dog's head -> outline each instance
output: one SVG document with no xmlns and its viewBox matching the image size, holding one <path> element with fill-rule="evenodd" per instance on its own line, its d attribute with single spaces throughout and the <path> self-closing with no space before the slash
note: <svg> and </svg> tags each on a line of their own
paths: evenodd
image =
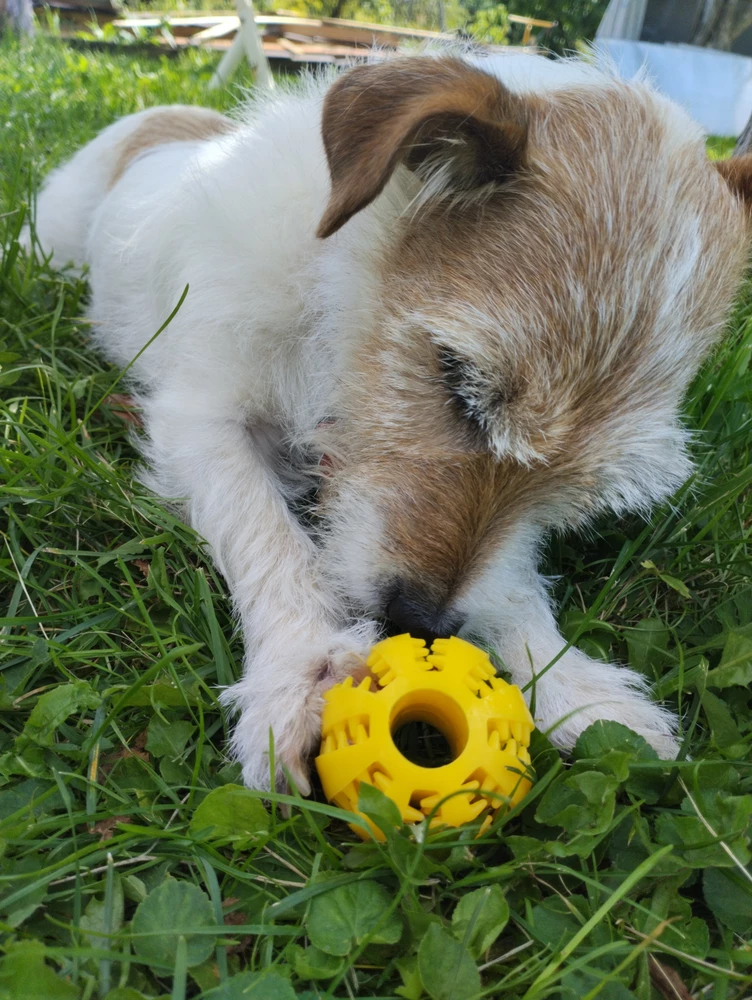
<svg viewBox="0 0 752 1000">
<path fill-rule="evenodd" d="M 330 526 L 327 554 L 348 594 L 371 613 L 388 613 L 400 626 L 421 633 L 447 633 L 463 626 L 488 632 L 513 579 L 519 593 L 535 542 L 548 529 L 581 523 L 600 510 L 642 510 L 672 493 L 690 471 L 677 412 L 683 392 L 719 332 L 745 268 L 749 225 L 742 201 L 752 170 L 740 161 L 725 177 L 708 162 L 702 137 L 684 113 L 642 84 L 628 84 L 590 70 L 580 84 L 514 94 L 495 78 L 459 60 L 412 57 L 354 69 L 332 85 L 324 104 L 323 135 L 333 187 L 318 235 L 328 238 L 387 189 L 409 206 L 371 256 L 377 267 L 372 312 L 354 347 L 337 421 L 328 426 L 326 447 L 342 461 L 323 499 Z"/>
</svg>

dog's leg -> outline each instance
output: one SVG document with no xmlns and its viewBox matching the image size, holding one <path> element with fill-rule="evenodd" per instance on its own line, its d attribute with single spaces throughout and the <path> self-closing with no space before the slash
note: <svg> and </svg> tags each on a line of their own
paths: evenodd
<svg viewBox="0 0 752 1000">
<path fill-rule="evenodd" d="M 516 612 L 508 616 L 499 638 L 499 652 L 515 683 L 523 686 L 534 680 L 536 725 L 561 747 L 570 748 L 584 729 L 597 720 L 605 719 L 618 721 L 644 737 L 663 759 L 674 759 L 678 751 L 675 735 L 677 722 L 670 712 L 650 699 L 647 680 L 631 670 L 596 661 L 575 648 L 568 649 L 550 666 L 566 645 L 557 627 L 541 580 L 540 585 L 533 593 L 526 592 L 519 604 L 511 594 L 510 601 Z"/>
<path fill-rule="evenodd" d="M 186 497 L 189 521 L 208 542 L 217 563 L 228 582 L 245 637 L 246 655 L 243 678 L 220 697 L 238 716 L 232 743 L 248 786 L 268 787 L 270 780 L 268 752 L 270 728 L 274 735 L 278 782 L 281 777 L 280 763 L 288 768 L 302 792 L 308 790 L 305 759 L 319 737 L 322 692 L 360 664 L 373 638 L 373 627 L 364 622 L 345 627 L 343 613 L 324 588 L 316 570 L 316 547 L 288 510 L 279 482 L 254 442 L 243 419 L 192 411 L 190 394 L 161 393 L 144 405 L 150 442 L 145 450 L 152 469 L 144 478 L 161 496 Z"/>
<path fill-rule="evenodd" d="M 467 632 L 484 636 L 497 650 L 514 683 L 523 688 L 532 683 L 526 694 L 529 701 L 534 691 L 536 724 L 556 745 L 570 749 L 582 731 L 595 721 L 604 719 L 618 721 L 643 736 L 664 759 L 672 759 L 677 755 L 676 719 L 669 711 L 651 700 L 647 680 L 629 669 L 595 661 L 574 647 L 562 652 L 567 644 L 557 628 L 544 581 L 537 572 L 535 539 L 524 537 L 509 545 L 502 560 L 482 578 L 477 580 L 466 598 L 463 611 L 467 619 Z"/>
</svg>

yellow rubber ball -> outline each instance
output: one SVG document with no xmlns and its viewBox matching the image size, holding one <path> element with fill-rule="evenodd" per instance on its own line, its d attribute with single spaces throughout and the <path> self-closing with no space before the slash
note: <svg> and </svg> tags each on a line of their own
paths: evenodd
<svg viewBox="0 0 752 1000">
<path fill-rule="evenodd" d="M 363 817 L 365 828 L 352 823 L 352 830 L 366 840 L 368 833 L 382 841 L 385 835 L 357 810 L 360 782 L 376 786 L 394 801 L 405 823 L 417 823 L 431 815 L 430 827 L 457 827 L 486 814 L 481 833 L 501 808 L 509 809 L 523 798 L 534 780 L 528 748 L 534 723 L 520 690 L 498 677 L 485 651 L 456 637 L 435 640 L 429 652 L 424 641 L 406 634 L 384 640 L 373 647 L 367 663 L 372 675 L 356 686 L 351 676 L 328 691 L 322 721 L 322 746 L 316 764 L 327 800 Z M 453 760 L 438 767 L 422 767 L 402 755 L 392 736 L 406 723 L 418 721 L 432 725 L 446 737 Z"/>
</svg>

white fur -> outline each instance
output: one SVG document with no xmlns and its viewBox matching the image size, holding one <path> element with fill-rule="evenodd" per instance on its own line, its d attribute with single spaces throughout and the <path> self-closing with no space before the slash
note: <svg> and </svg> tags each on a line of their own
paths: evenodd
<svg viewBox="0 0 752 1000">
<path fill-rule="evenodd" d="M 506 543 L 487 570 L 460 595 L 458 606 L 467 620 L 462 632 L 469 637 L 481 636 L 496 648 L 514 683 L 528 689 L 527 696 L 535 695 L 535 722 L 558 746 L 571 747 L 583 729 L 599 719 L 609 719 L 624 723 L 641 735 L 666 759 L 676 755 L 676 722 L 671 713 L 649 699 L 647 681 L 632 671 L 594 661 L 573 646 L 562 653 L 565 644 L 557 628 L 544 581 L 535 570 L 539 533 L 533 528 L 522 525 Z"/>
<path fill-rule="evenodd" d="M 380 294 L 375 274 L 397 217 L 410 209 L 417 192 L 415 180 L 399 170 L 383 195 L 329 241 L 313 237 L 329 196 L 329 179 L 320 130 L 323 84 L 269 102 L 232 135 L 203 142 L 174 143 L 153 149 L 134 162 L 112 190 L 106 191 L 116 144 L 143 116 L 132 116 L 113 125 L 52 176 L 39 198 L 37 230 L 42 246 L 61 264 L 90 265 L 91 311 L 97 344 L 116 365 L 128 364 L 164 321 L 188 284 L 188 298 L 170 326 L 134 365 L 133 375 L 147 430 L 147 483 L 164 498 L 185 498 L 185 515 L 207 541 L 230 586 L 247 645 L 244 677 L 221 697 L 240 714 L 232 743 L 249 785 L 267 785 L 269 728 L 274 732 L 277 751 L 305 788 L 304 769 L 296 763 L 317 733 L 321 688 L 352 669 L 379 633 L 369 560 L 383 530 L 377 509 L 369 496 L 354 497 L 348 522 L 335 523 L 323 566 L 319 548 L 289 511 L 279 481 L 259 440 L 265 427 L 281 427 L 289 441 L 309 441 L 319 423 L 335 411 L 338 386 L 360 345 L 361 331 Z M 488 570 L 457 598 L 468 632 L 495 642 L 515 681 L 525 683 L 544 669 L 563 647 L 536 564 L 540 528 L 527 524 L 505 541 Z M 626 670 L 593 662 L 571 649 L 536 684 L 536 716 L 560 744 L 568 747 L 587 723 L 605 716 L 633 726 L 667 757 L 675 754 L 674 720 L 650 701 L 642 681 Z M 642 507 L 677 483 L 687 470 L 680 457 L 662 468 L 675 440 L 664 451 L 655 443 L 673 435 L 659 406 L 656 433 L 635 441 L 632 457 L 615 456 L 611 504 Z M 618 85 L 589 65 L 526 58 L 499 60 L 492 68 L 520 91 Z M 510 448 L 523 460 L 531 458 L 509 430 L 499 433 L 499 449 Z M 644 458 L 655 450 L 655 473 L 646 484 Z M 665 105 L 679 132 L 687 123 L 681 111 Z"/>
</svg>

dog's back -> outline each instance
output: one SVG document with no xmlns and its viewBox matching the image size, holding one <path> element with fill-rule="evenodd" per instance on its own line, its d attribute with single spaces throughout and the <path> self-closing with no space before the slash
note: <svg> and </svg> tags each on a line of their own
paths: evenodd
<svg viewBox="0 0 752 1000">
<path fill-rule="evenodd" d="M 71 263 L 79 267 L 88 262 L 86 247 L 93 218 L 103 199 L 137 158 L 150 150 L 169 143 L 195 144 L 217 136 L 229 134 L 235 127 L 231 120 L 209 109 L 190 106 L 161 106 L 138 112 L 119 120 L 104 130 L 64 165 L 51 173 L 38 199 L 36 222 L 37 236 L 46 253 L 52 251 L 56 263 L 60 266 Z"/>
</svg>

